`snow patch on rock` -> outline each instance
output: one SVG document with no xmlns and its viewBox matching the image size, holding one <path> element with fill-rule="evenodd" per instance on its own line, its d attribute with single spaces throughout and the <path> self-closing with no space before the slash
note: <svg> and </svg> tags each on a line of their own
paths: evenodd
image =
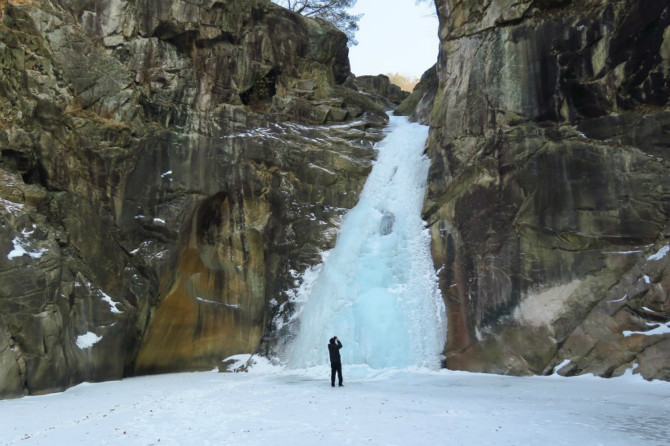
<svg viewBox="0 0 670 446">
<path fill-rule="evenodd" d="M 102 339 L 102 336 L 99 336 L 94 333 L 90 331 L 86 333 L 77 337 L 76 342 L 77 347 L 82 350 L 88 349 L 90 348 Z"/>
<path fill-rule="evenodd" d="M 514 315 L 517 320 L 522 321 L 533 326 L 539 327 L 548 325 L 559 317 L 564 310 L 572 294 L 577 290 L 581 283 L 581 280 L 574 280 L 570 283 L 550 288 L 536 294 L 529 294 L 525 300 L 519 305 L 515 311 Z"/>
</svg>

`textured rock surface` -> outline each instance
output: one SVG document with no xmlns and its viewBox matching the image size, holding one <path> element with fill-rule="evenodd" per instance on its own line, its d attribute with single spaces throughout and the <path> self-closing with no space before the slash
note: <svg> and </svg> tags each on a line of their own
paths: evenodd
<svg viewBox="0 0 670 446">
<path fill-rule="evenodd" d="M 373 158 L 372 143 L 379 138 L 387 117 L 368 97 L 342 85 L 350 74 L 345 36 L 326 22 L 305 19 L 263 0 L 96 0 L 0 0 L 0 369 L 0 397 L 58 390 L 85 380 L 114 379 L 137 373 L 211 368 L 228 355 L 255 350 L 268 320 L 294 283 L 296 273 L 319 260 L 318 251 L 331 245 L 337 222 L 344 210 L 354 205 Z"/>
<path fill-rule="evenodd" d="M 559 373 L 568 375 L 589 372 L 612 377 L 633 366 L 647 378 L 670 379 L 670 333 L 670 296 L 670 256 L 664 255 L 670 242 L 670 108 L 670 6 L 665 2 L 636 0 L 608 1 L 474 1 L 438 0 L 441 46 L 438 67 L 439 88 L 431 114 L 430 154 L 433 161 L 424 215 L 431 225 L 434 256 L 449 314 L 447 366 L 451 368 L 515 374 L 549 373 L 561 363 Z"/>
<path fill-rule="evenodd" d="M 394 111 L 395 115 L 409 116 L 411 121 L 420 123 L 428 126 L 430 122 L 430 115 L 437 93 L 438 85 L 437 66 L 435 65 L 424 73 L 410 95 L 404 99 Z"/>
<path fill-rule="evenodd" d="M 375 76 L 368 75 L 355 77 L 353 81 L 358 90 L 368 95 L 385 110 L 393 110 L 404 100 L 409 96 L 409 93 L 404 91 L 398 86 L 392 83 L 388 76 L 382 74 Z"/>
</svg>

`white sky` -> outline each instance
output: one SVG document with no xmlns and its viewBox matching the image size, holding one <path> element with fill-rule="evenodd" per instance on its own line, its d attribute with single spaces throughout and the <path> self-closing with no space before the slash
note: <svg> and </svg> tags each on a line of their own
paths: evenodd
<svg viewBox="0 0 670 446">
<path fill-rule="evenodd" d="M 438 51 L 438 20 L 434 13 L 434 4 L 431 0 L 418 5 L 413 0 L 359 0 L 351 12 L 355 14 L 364 13 L 363 17 L 359 22 L 359 30 L 356 35 L 358 45 L 350 48 L 349 54 L 352 72 L 357 76 L 390 73 L 398 73 L 412 77 L 419 77 L 436 62 Z"/>
</svg>

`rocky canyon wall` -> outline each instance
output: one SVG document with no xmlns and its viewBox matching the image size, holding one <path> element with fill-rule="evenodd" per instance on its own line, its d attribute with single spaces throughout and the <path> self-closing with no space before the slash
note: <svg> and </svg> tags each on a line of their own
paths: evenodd
<svg viewBox="0 0 670 446">
<path fill-rule="evenodd" d="M 431 130 L 428 151 L 433 161 L 424 215 L 431 228 L 434 257 L 449 315 L 447 362 L 448 368 L 512 374 L 578 374 L 590 372 L 607 378 L 632 368 L 647 378 L 670 379 L 670 110 L 670 4 L 653 0 L 614 0 L 474 1 L 437 0 L 441 45 L 437 68 L 438 88 L 429 119 Z"/>
<path fill-rule="evenodd" d="M 351 80 L 345 36 L 327 22 L 306 19 L 263 0 L 0 0 L 0 398 L 60 390 L 80 382 L 119 378 L 140 373 L 211 369 L 227 356 L 271 348 L 277 337 L 268 322 L 285 303 L 301 272 L 320 260 L 319 252 L 332 246 L 340 216 L 355 204 L 387 119 L 382 110 L 403 97 L 384 99 L 393 90 L 383 78 Z M 648 378 L 670 379 L 670 162 L 670 6 L 655 0 L 437 1 L 441 43 L 439 59 L 402 110 L 432 127 L 427 150 L 433 161 L 424 213 L 432 234 L 434 260 L 449 313 L 447 359 L 448 368 L 514 374 L 543 373 L 616 375 L 632 367 Z"/>
<path fill-rule="evenodd" d="M 85 380 L 117 379 L 132 374 L 212 368 L 228 355 L 256 351 L 269 321 L 302 270 L 320 260 L 318 252 L 331 246 L 340 215 L 354 205 L 375 154 L 371 144 L 379 139 L 387 117 L 367 96 L 343 85 L 350 75 L 346 37 L 327 22 L 306 19 L 264 0 L 0 0 L 0 311 L 0 397 L 56 391 Z"/>
</svg>

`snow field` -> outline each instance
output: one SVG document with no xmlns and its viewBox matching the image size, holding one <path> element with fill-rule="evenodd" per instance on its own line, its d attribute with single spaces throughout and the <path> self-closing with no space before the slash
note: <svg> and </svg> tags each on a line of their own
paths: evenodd
<svg viewBox="0 0 670 446">
<path fill-rule="evenodd" d="M 319 367 L 298 371 L 264 370 L 247 373 L 222 373 L 208 372 L 158 375 L 94 384 L 81 384 L 62 393 L 0 401 L 0 445 L 114 445 L 336 445 L 667 445 L 670 437 L 670 382 L 647 382 L 636 376 L 607 379 L 592 377 L 511 377 L 460 372 L 416 370 L 375 370 L 344 366 L 345 388 L 330 388 L 328 367 Z"/>
</svg>

